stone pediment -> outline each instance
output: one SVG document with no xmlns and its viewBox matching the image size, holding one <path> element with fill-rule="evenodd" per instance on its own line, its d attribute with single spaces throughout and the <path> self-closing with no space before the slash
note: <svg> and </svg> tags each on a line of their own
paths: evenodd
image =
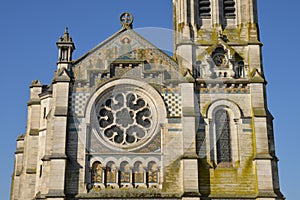
<svg viewBox="0 0 300 200">
<path fill-rule="evenodd" d="M 198 55 L 197 60 L 197 67 L 200 78 L 219 78 L 217 77 L 224 78 L 247 78 L 247 70 L 244 62 L 244 58 L 224 41 L 224 40 L 220 38 L 217 43 L 205 49 L 202 53 Z"/>
<path fill-rule="evenodd" d="M 163 83 L 164 80 L 178 80 L 180 75 L 178 74 L 179 70 L 177 62 L 172 58 L 145 39 L 130 28 L 124 28 L 88 52 L 77 60 L 73 62 L 73 67 L 74 77 L 76 81 L 81 81 L 90 82 L 91 75 L 98 80 L 102 79 L 123 77 L 124 76 L 129 76 L 135 78 L 139 78 L 144 79 L 148 77 L 159 77 Z"/>
<path fill-rule="evenodd" d="M 79 98 L 83 103 L 94 93 L 111 82 L 121 80 L 127 80 L 128 83 L 135 80 L 139 81 L 143 86 L 142 82 L 148 84 L 161 94 L 165 101 L 173 102 L 172 98 L 179 102 L 181 101 L 179 96 L 180 90 L 179 83 L 186 82 L 193 82 L 194 80 L 189 70 L 180 68 L 177 62 L 167 54 L 159 49 L 134 31 L 129 27 L 123 27 L 122 29 L 75 61 L 72 62 L 71 72 L 73 80 L 72 97 L 72 112 L 79 116 L 84 114 L 83 106 L 78 107 L 76 103 Z M 181 112 L 180 108 L 171 110 L 172 103 L 167 103 L 170 116 L 179 116 Z"/>
</svg>

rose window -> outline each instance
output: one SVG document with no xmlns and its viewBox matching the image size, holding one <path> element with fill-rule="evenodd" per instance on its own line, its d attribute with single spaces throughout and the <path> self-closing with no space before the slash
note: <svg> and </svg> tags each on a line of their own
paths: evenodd
<svg viewBox="0 0 300 200">
<path fill-rule="evenodd" d="M 100 134 L 102 138 L 115 146 L 126 148 L 132 147 L 137 145 L 150 138 L 153 129 L 155 125 L 153 121 L 155 118 L 156 113 L 154 109 L 154 105 L 150 99 L 144 94 L 140 91 L 127 91 L 125 87 L 122 89 L 126 91 L 113 91 L 101 98 L 97 106 L 96 112 L 100 130 Z"/>
</svg>

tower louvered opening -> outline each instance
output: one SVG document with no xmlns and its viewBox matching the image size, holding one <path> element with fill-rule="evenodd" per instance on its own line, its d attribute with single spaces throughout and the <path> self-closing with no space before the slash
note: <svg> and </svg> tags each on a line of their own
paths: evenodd
<svg viewBox="0 0 300 200">
<path fill-rule="evenodd" d="M 236 14 L 235 13 L 236 9 L 235 8 L 235 1 L 233 0 L 224 0 L 224 4 L 223 6 L 224 10 L 224 14 L 225 18 L 235 18 Z"/>
<path fill-rule="evenodd" d="M 211 11 L 210 4 L 211 6 L 210 0 L 199 0 L 199 14 L 201 18 L 210 18 L 211 16 Z"/>
</svg>

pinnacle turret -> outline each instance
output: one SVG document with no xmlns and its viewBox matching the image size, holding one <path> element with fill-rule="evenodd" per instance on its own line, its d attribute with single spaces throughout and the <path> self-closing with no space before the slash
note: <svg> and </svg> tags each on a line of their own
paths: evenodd
<svg viewBox="0 0 300 200">
<path fill-rule="evenodd" d="M 56 43 L 58 48 L 58 64 L 59 64 L 58 68 L 61 68 L 60 64 L 64 63 L 68 63 L 72 61 L 72 53 L 75 49 L 75 46 L 72 40 L 72 38 L 69 34 L 68 27 L 66 27 L 64 34 L 64 35 L 60 37 L 58 42 Z M 65 66 L 64 66 L 65 68 L 67 67 Z"/>
</svg>

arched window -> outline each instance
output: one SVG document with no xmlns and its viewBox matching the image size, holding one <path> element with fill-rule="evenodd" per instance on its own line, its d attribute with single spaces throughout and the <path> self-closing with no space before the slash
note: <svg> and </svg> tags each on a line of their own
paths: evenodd
<svg viewBox="0 0 300 200">
<path fill-rule="evenodd" d="M 106 182 L 109 183 L 117 183 L 117 168 L 114 162 L 109 162 L 107 163 L 106 172 Z"/>
<path fill-rule="evenodd" d="M 152 161 L 153 162 L 149 162 L 148 166 L 147 181 L 149 183 L 157 183 L 158 181 L 158 168 L 156 163 Z"/>
<path fill-rule="evenodd" d="M 232 160 L 231 147 L 230 125 L 230 120 L 228 112 L 224 109 L 219 109 L 221 110 L 216 111 L 215 116 L 216 139 L 217 143 L 216 142 L 217 154 L 217 162 L 218 164 L 222 162 L 231 162 Z"/>
<path fill-rule="evenodd" d="M 201 77 L 202 76 L 203 78 L 203 74 L 201 74 L 201 66 L 202 62 L 201 61 L 197 61 L 195 65 L 193 67 L 193 75 L 195 79 Z"/>
<path fill-rule="evenodd" d="M 209 108 L 207 112 L 208 120 L 207 118 L 208 128 L 207 136 L 209 136 L 209 140 L 207 140 L 207 145 L 206 149 L 209 153 L 208 157 L 209 157 L 210 164 L 214 167 L 229 168 L 234 167 L 240 158 L 239 145 L 239 139 L 238 134 L 241 130 L 242 121 L 241 118 L 241 110 L 238 105 L 230 101 L 226 100 L 219 100 L 212 103 Z"/>
<path fill-rule="evenodd" d="M 137 183 L 144 183 L 144 170 L 143 165 L 142 163 L 138 161 L 138 163 L 137 161 L 134 165 L 134 181 L 135 185 Z"/>
<path fill-rule="evenodd" d="M 245 77 L 244 72 L 244 62 L 243 61 L 239 61 L 237 65 L 237 70 L 236 74 L 237 72 L 237 77 L 240 78 L 241 77 Z"/>
<path fill-rule="evenodd" d="M 92 182 L 95 183 L 102 183 L 103 181 L 103 171 L 102 164 L 99 162 L 95 162 L 94 164 L 93 162 L 92 169 Z"/>
<path fill-rule="evenodd" d="M 125 183 L 130 183 L 131 181 L 131 171 L 130 166 L 128 162 L 125 161 L 121 163 L 120 168 L 120 181 L 121 185 Z"/>
<path fill-rule="evenodd" d="M 223 0 L 224 16 L 226 18 L 234 19 L 236 15 L 235 12 L 236 11 L 235 6 L 235 0 Z"/>
</svg>

